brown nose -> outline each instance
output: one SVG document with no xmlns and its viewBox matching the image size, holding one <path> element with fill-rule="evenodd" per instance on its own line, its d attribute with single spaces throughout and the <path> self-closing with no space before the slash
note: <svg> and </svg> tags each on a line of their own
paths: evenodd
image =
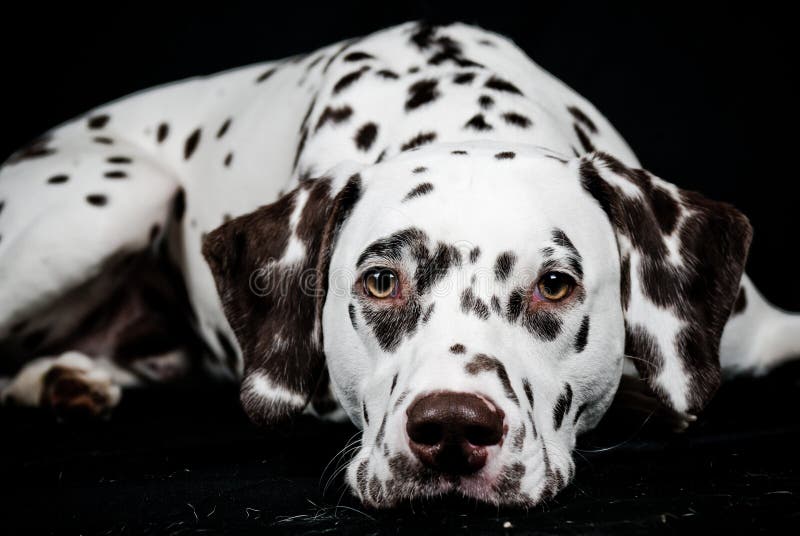
<svg viewBox="0 0 800 536">
<path fill-rule="evenodd" d="M 471 474 L 481 469 L 487 461 L 487 446 L 499 444 L 503 436 L 503 413 L 499 408 L 493 407 L 485 400 L 473 394 L 449 392 L 439 392 L 422 397 L 412 404 L 407 411 L 407 432 L 410 439 L 410 448 L 422 463 L 436 470 L 447 474 L 458 475 Z"/>
</svg>

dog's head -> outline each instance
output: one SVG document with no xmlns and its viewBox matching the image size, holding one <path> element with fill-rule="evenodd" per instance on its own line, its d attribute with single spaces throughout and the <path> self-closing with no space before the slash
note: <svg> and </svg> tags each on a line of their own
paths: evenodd
<svg viewBox="0 0 800 536">
<path fill-rule="evenodd" d="M 242 348 L 246 367 L 241 396 L 248 413 L 258 422 L 271 422 L 305 408 L 327 370 L 334 393 L 351 419 L 364 430 L 362 444 L 349 467 L 347 480 L 364 502 L 384 507 L 408 499 L 456 493 L 490 503 L 531 505 L 561 489 L 574 473 L 571 455 L 577 434 L 593 427 L 608 408 L 619 382 L 625 355 L 630 356 L 658 398 L 676 412 L 699 412 L 719 384 L 718 345 L 737 293 L 751 233 L 747 220 L 733 208 L 686 191 L 600 153 L 569 160 L 531 147 L 475 143 L 429 146 L 369 167 L 344 165 L 322 179 L 302 184 L 273 204 L 232 221 L 211 234 L 204 247 L 229 319 Z"/>
</svg>

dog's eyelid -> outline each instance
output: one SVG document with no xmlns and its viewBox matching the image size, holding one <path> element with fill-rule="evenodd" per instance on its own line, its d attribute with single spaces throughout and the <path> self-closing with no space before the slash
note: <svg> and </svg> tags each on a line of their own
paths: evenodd
<svg viewBox="0 0 800 536">
<path fill-rule="evenodd" d="M 368 273 L 377 271 L 386 270 L 394 272 L 397 276 L 401 277 L 405 275 L 405 270 L 400 263 L 385 258 L 375 257 L 368 260 L 360 266 L 359 265 L 357 275 L 359 279 L 363 278 Z"/>
<path fill-rule="evenodd" d="M 545 274 L 552 272 L 557 272 L 565 274 L 569 276 L 574 280 L 576 284 L 580 284 L 583 278 L 583 274 L 578 274 L 577 271 L 570 266 L 568 257 L 561 259 L 551 259 L 542 263 L 540 266 L 536 275 L 534 283 L 539 281 Z"/>
</svg>

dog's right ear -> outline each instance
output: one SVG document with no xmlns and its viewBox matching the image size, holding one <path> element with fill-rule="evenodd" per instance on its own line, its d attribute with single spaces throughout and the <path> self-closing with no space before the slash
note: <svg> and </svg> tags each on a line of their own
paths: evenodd
<svg viewBox="0 0 800 536">
<path fill-rule="evenodd" d="M 585 190 L 596 199 L 607 215 L 616 235 L 621 264 L 621 295 L 626 327 L 625 354 L 633 358 L 639 373 L 662 403 L 679 414 L 696 414 L 707 404 L 720 384 L 721 376 L 719 349 L 722 334 L 738 295 L 753 230 L 746 217 L 730 205 L 708 199 L 697 193 L 683 190 L 643 170 L 628 167 L 608 154 L 597 152 L 578 159 L 580 179 Z"/>
<path fill-rule="evenodd" d="M 258 424 L 274 423 L 300 411 L 308 404 L 324 371 L 325 361 L 322 342 L 321 312 L 327 288 L 329 258 L 339 229 L 361 195 L 361 179 L 352 164 L 336 168 L 332 177 L 305 181 L 273 203 L 227 222 L 209 234 L 203 242 L 203 252 L 213 274 L 225 314 L 235 334 L 243 354 L 244 374 L 240 393 L 245 412 Z"/>
</svg>

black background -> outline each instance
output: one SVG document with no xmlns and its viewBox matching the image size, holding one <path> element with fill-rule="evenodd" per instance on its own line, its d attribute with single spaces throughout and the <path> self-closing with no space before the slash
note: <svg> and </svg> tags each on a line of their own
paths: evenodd
<svg viewBox="0 0 800 536">
<path fill-rule="evenodd" d="M 800 201 L 796 157 L 798 115 L 796 18 L 788 5 L 632 4 L 545 2 L 327 2 L 190 4 L 110 3 L 101 6 L 37 5 L 3 7 L 0 160 L 39 133 L 108 100 L 164 82 L 298 53 L 408 20 L 426 18 L 435 22 L 465 21 L 509 36 L 540 64 L 594 103 L 627 139 L 646 167 L 671 182 L 735 204 L 749 216 L 756 230 L 748 270 L 758 287 L 777 305 L 800 311 L 800 282 L 795 251 L 800 245 L 796 204 Z M 665 438 L 636 421 L 619 426 L 603 425 L 600 436 L 585 440 L 576 482 L 556 501 L 527 513 L 500 513 L 493 509 L 465 512 L 446 506 L 384 515 L 333 509 L 339 494 L 322 496 L 317 482 L 323 466 L 353 432 L 349 426 L 322 426 L 305 419 L 276 431 L 258 431 L 248 425 L 237 408 L 235 392 L 221 388 L 135 393 L 126 398 L 112 422 L 83 428 L 57 426 L 40 414 L 0 410 L 0 516 L 6 524 L 35 531 L 58 528 L 74 533 L 183 533 L 202 528 L 213 532 L 392 531 L 402 528 L 489 531 L 510 520 L 515 527 L 554 532 L 600 532 L 774 528 L 785 522 L 797 526 L 800 486 L 795 451 L 800 432 L 795 411 L 800 400 L 796 366 L 759 382 L 739 381 L 725 387 L 704 418 L 685 435 Z M 592 452 L 595 447 L 622 444 L 608 452 Z"/>
</svg>

